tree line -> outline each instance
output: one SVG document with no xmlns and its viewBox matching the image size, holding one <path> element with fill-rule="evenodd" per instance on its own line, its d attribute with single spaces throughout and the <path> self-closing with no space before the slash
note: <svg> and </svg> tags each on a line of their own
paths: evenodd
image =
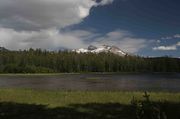
<svg viewBox="0 0 180 119">
<path fill-rule="evenodd" d="M 162 57 L 152 58 L 148 57 L 130 56 L 126 55 L 128 56 L 123 57 L 110 53 L 101 53 L 97 54 L 89 53 L 81 53 L 79 54 L 75 52 L 63 51 L 48 51 L 39 49 L 33 50 L 35 49 L 28 49 L 30 50 L 18 51 L 0 51 L 0 73 L 60 73 L 93 72 L 180 72 L 180 59 L 178 58 Z"/>
</svg>

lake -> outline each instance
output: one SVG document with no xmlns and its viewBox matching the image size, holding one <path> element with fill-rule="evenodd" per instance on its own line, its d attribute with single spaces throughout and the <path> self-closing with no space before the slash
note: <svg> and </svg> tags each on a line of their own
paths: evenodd
<svg viewBox="0 0 180 119">
<path fill-rule="evenodd" d="M 69 74 L 47 75 L 0 75 L 0 88 L 21 88 L 42 89 L 48 89 L 69 90 L 78 90 L 103 91 L 162 91 L 179 92 L 180 90 L 180 74 L 176 73 L 161 73 L 143 74 L 133 73 L 111 74 L 104 74 L 98 73 L 100 74 Z"/>
</svg>

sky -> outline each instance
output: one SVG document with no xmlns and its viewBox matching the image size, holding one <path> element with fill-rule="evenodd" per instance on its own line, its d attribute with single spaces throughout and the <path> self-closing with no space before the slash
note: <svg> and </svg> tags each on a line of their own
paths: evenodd
<svg viewBox="0 0 180 119">
<path fill-rule="evenodd" d="M 71 49 L 86 48 L 90 45 L 100 46 L 103 45 L 114 45 L 126 52 L 143 56 L 165 56 L 180 57 L 180 0 L 0 0 L 0 46 L 13 50 L 36 48 L 40 48 L 50 50 L 56 50 L 64 48 Z"/>
</svg>

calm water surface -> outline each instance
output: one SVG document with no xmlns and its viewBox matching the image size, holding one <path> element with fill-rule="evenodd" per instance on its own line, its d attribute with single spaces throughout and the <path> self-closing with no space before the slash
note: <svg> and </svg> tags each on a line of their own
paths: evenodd
<svg viewBox="0 0 180 119">
<path fill-rule="evenodd" d="M 121 90 L 134 91 L 167 91 L 180 92 L 180 74 L 162 74 L 158 73 L 156 74 L 71 74 L 49 75 L 1 75 L 0 78 L 0 88 L 22 88 L 43 89 L 51 89 L 70 90 L 81 90 L 102 91 L 117 91 Z"/>
</svg>

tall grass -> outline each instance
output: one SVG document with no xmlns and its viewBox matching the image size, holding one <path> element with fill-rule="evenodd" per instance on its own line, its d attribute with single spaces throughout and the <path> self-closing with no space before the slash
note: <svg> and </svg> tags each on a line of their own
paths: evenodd
<svg viewBox="0 0 180 119">
<path fill-rule="evenodd" d="M 137 100 L 141 100 L 142 98 L 143 92 L 127 92 L 119 91 L 121 92 L 116 91 L 114 92 L 90 91 L 70 91 L 50 90 L 42 90 L 22 89 L 0 89 L 0 101 L 3 102 L 12 102 L 19 103 L 34 104 L 38 104 L 47 105 L 50 107 L 69 106 L 67 105 L 74 104 L 78 104 L 97 103 L 117 103 L 130 105 L 131 101 L 134 96 Z M 180 93 L 159 92 L 158 92 L 150 92 L 149 94 L 151 95 L 150 99 L 153 101 L 161 101 L 180 102 Z"/>
</svg>

